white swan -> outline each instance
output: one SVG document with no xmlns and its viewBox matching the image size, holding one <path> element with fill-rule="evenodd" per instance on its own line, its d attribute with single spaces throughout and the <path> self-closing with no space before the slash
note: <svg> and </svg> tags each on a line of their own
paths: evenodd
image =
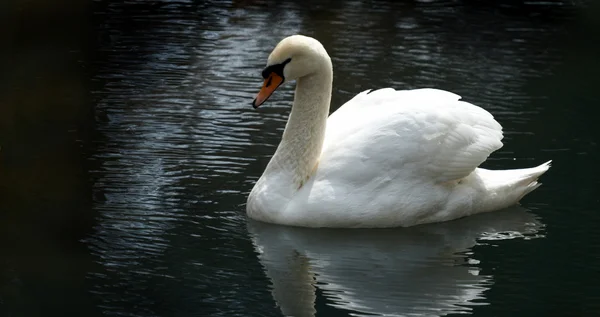
<svg viewBox="0 0 600 317">
<path fill-rule="evenodd" d="M 538 187 L 537 178 L 549 169 L 550 161 L 534 168 L 511 170 L 488 170 L 477 167 L 494 151 L 502 146 L 502 129 L 490 113 L 481 108 L 460 100 L 460 96 L 449 92 L 435 89 L 424 89 L 397 91 L 391 88 L 362 92 L 346 103 L 328 118 L 331 97 L 333 73 L 331 59 L 319 41 L 301 34 L 284 38 L 274 49 L 262 74 L 265 79 L 263 86 L 252 105 L 256 108 L 266 101 L 276 88 L 286 81 L 297 80 L 293 106 L 281 141 L 275 153 L 249 195 L 247 203 L 247 213 L 249 217 L 260 221 L 286 225 L 313 227 L 396 227 L 451 220 L 473 214 L 506 208 L 517 203 L 522 197 Z"/>
</svg>

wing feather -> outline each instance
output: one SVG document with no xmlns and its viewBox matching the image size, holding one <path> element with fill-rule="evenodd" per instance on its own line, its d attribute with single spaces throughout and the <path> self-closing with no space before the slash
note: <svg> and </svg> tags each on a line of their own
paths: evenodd
<svg viewBox="0 0 600 317">
<path fill-rule="evenodd" d="M 391 172 L 401 171 L 403 177 L 410 177 L 438 182 L 456 180 L 467 176 L 484 161 L 494 151 L 502 147 L 502 128 L 490 113 L 481 108 L 460 100 L 460 96 L 449 92 L 434 89 L 403 90 L 399 91 L 390 88 L 361 92 L 329 117 L 322 157 L 329 163 L 325 168 L 332 172 L 340 172 L 349 177 L 361 177 L 363 168 L 364 175 L 371 175 L 374 169 L 387 169 Z"/>
</svg>

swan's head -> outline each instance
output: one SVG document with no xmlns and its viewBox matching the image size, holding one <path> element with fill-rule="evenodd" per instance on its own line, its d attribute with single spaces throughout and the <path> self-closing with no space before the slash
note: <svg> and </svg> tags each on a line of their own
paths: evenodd
<svg viewBox="0 0 600 317">
<path fill-rule="evenodd" d="M 261 104 L 265 102 L 278 87 L 285 82 L 295 80 L 302 77 L 314 74 L 325 69 L 331 71 L 331 60 L 323 46 L 318 40 L 310 37 L 299 35 L 294 35 L 283 39 L 277 45 L 269 56 L 266 67 L 262 72 L 262 76 L 264 80 L 263 86 L 257 96 L 252 103 L 254 108 L 258 108 Z"/>
</svg>

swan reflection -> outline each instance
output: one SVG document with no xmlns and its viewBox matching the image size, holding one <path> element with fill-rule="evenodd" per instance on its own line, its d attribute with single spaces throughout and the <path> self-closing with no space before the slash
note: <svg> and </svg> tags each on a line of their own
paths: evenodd
<svg viewBox="0 0 600 317">
<path fill-rule="evenodd" d="M 503 211 L 481 214 L 449 222 L 394 229 L 315 229 L 290 227 L 267 224 L 249 220 L 248 228 L 262 264 L 272 284 L 272 295 L 283 313 L 288 316 L 314 316 L 318 290 L 326 304 L 338 308 L 352 311 L 354 315 L 419 316 L 441 316 L 452 313 L 469 312 L 469 306 L 485 304 L 484 291 L 492 286 L 492 276 L 479 274 L 478 262 L 468 250 L 480 241 L 537 237 L 543 226 L 535 216 L 521 207 L 515 207 Z"/>
</svg>

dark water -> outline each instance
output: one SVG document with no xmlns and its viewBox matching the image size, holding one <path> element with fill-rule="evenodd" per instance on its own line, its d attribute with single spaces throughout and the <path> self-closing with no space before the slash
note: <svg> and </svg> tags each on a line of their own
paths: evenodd
<svg viewBox="0 0 600 317">
<path fill-rule="evenodd" d="M 35 1 L 18 4 L 2 12 L 14 28 L 7 32 L 11 47 L 2 52 L 0 116 L 0 316 L 331 316 L 437 316 L 463 314 L 482 316 L 600 316 L 600 215 L 597 120 L 599 59 L 599 11 L 583 2 L 569 1 L 526 2 L 510 1 L 338 1 L 278 2 L 248 1 L 98 1 L 88 5 L 53 7 Z M 531 167 L 552 159 L 554 165 L 541 181 L 545 184 L 523 200 L 522 207 L 441 224 L 386 230 L 315 230 L 266 225 L 245 219 L 245 199 L 277 145 L 286 121 L 294 85 L 286 85 L 258 112 L 249 104 L 262 83 L 260 73 L 272 48 L 282 38 L 297 32 L 319 38 L 332 57 L 335 72 L 332 111 L 364 89 L 390 86 L 399 89 L 435 87 L 452 91 L 491 112 L 505 128 L 504 146 L 483 165 L 489 168 Z"/>
</svg>

